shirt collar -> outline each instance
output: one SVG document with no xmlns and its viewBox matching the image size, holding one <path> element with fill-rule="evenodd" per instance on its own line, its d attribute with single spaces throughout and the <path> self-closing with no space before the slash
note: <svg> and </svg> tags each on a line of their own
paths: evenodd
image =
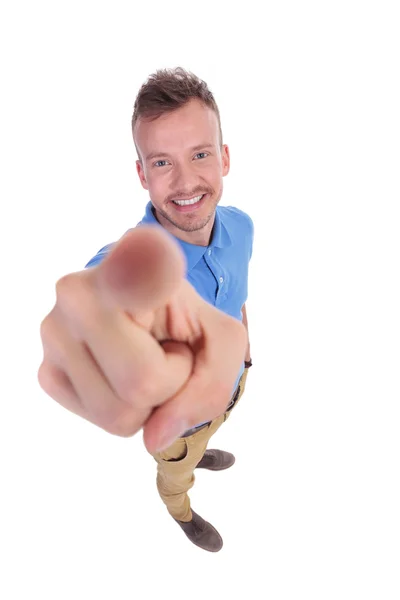
<svg viewBox="0 0 400 600">
<path fill-rule="evenodd" d="M 212 239 L 208 247 L 191 244 L 180 239 L 170 234 L 180 245 L 187 259 L 187 267 L 189 272 L 195 267 L 207 251 L 208 249 L 219 248 L 226 248 L 232 245 L 232 241 L 227 228 L 224 222 L 220 207 L 216 206 L 215 218 L 212 235 Z M 139 225 L 148 224 L 162 226 L 157 220 L 153 212 L 153 206 L 150 200 L 146 206 L 145 215 Z"/>
</svg>

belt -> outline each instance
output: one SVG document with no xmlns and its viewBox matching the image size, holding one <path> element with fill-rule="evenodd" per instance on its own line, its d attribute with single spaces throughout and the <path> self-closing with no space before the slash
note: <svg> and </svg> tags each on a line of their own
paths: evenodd
<svg viewBox="0 0 400 600">
<path fill-rule="evenodd" d="M 181 436 L 182 438 L 187 437 L 196 433 L 202 429 L 209 426 L 210 425 L 212 421 L 209 421 L 205 423 L 194 427 L 184 432 Z M 240 392 L 240 385 L 238 385 L 237 389 L 227 408 L 225 412 L 229 412 L 234 406 L 238 399 Z"/>
<path fill-rule="evenodd" d="M 226 410 L 226 412 L 230 411 L 233 408 L 237 401 L 240 393 L 240 385 L 238 385 L 237 389 L 231 401 Z"/>
</svg>

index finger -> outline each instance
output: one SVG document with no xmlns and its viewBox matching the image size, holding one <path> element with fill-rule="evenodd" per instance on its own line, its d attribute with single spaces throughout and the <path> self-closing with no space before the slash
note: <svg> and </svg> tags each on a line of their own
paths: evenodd
<svg viewBox="0 0 400 600">
<path fill-rule="evenodd" d="M 83 272 L 84 276 L 96 290 L 102 301 L 109 307 L 120 308 L 132 313 L 154 311 L 163 306 L 178 288 L 185 274 L 186 262 L 185 256 L 176 241 L 160 227 L 148 225 L 136 228 L 125 235 L 99 265 Z"/>
</svg>

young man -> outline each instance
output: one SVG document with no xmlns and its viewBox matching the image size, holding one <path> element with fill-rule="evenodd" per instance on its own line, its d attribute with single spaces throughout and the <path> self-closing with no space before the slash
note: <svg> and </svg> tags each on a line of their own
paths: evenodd
<svg viewBox="0 0 400 600">
<path fill-rule="evenodd" d="M 149 192 L 150 200 L 139 226 L 161 228 L 179 245 L 186 259 L 185 278 L 206 303 L 247 326 L 245 302 L 247 298 L 248 267 L 252 252 L 254 230 L 252 220 L 242 211 L 233 207 L 218 207 L 223 189 L 223 177 L 228 174 L 230 165 L 229 148 L 223 141 L 218 107 L 206 84 L 194 75 L 179 69 L 158 71 L 142 86 L 136 99 L 132 121 L 133 137 L 138 156 L 136 165 L 141 184 Z M 233 454 L 219 450 L 206 450 L 210 438 L 227 419 L 243 394 L 248 370 L 251 365 L 250 348 L 247 333 L 247 349 L 228 402 L 215 418 L 198 421 L 171 436 L 161 449 L 150 452 L 157 463 L 157 485 L 159 493 L 169 512 L 192 542 L 202 548 L 214 552 L 222 548 L 222 538 L 214 527 L 191 509 L 187 493 L 194 483 L 194 469 L 199 468 L 218 470 L 229 468 L 235 461 Z M 208 389 L 193 368 L 192 381 L 198 380 L 203 396 L 200 400 L 207 404 L 207 396 L 215 392 L 216 385 L 224 385 L 225 363 L 229 363 L 228 351 L 224 350 L 226 360 L 216 353 L 211 360 L 206 346 L 200 339 L 194 344 L 188 343 L 201 359 L 218 366 L 219 374 L 210 376 Z M 169 344 L 168 338 L 185 340 L 178 331 L 191 308 L 190 302 L 180 300 L 170 307 L 166 320 L 176 323 L 169 337 L 160 333 L 155 338 Z M 98 267 L 114 249 L 115 244 L 107 244 L 84 268 Z M 146 251 L 142 242 L 142 262 L 149 254 L 149 270 L 151 266 L 150 248 Z M 227 335 L 232 324 L 228 319 L 225 332 L 221 327 L 219 337 Z M 141 321 L 149 330 L 155 315 Z M 186 403 L 192 399 L 187 393 Z"/>
</svg>

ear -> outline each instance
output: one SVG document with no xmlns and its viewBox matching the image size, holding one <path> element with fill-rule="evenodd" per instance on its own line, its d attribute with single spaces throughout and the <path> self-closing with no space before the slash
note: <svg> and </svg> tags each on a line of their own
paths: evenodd
<svg viewBox="0 0 400 600">
<path fill-rule="evenodd" d="M 222 147 L 222 175 L 225 176 L 229 173 L 230 167 L 230 155 L 228 146 L 225 143 Z"/>
<path fill-rule="evenodd" d="M 148 190 L 148 187 L 144 171 L 142 164 L 140 160 L 137 160 L 136 163 L 136 168 L 141 184 L 144 189 Z"/>
</svg>

